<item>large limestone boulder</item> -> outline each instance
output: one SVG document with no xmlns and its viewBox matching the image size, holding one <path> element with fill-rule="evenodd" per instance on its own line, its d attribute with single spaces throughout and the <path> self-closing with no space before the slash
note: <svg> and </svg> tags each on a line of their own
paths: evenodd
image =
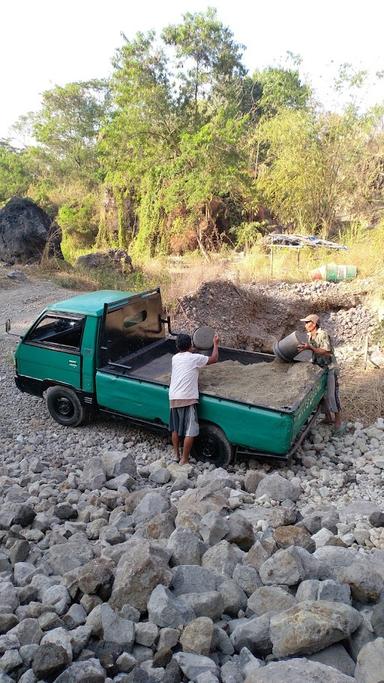
<svg viewBox="0 0 384 683">
<path fill-rule="evenodd" d="M 266 495 L 273 500 L 282 501 L 287 499 L 295 501 L 300 497 L 300 488 L 297 483 L 289 481 L 277 473 L 273 473 L 262 478 L 256 490 L 256 496 L 259 497 Z"/>
<path fill-rule="evenodd" d="M 311 662 L 304 658 L 302 659 L 292 659 L 288 661 L 277 662 L 273 662 L 259 669 L 252 669 L 246 679 L 245 683 L 283 683 L 317 683 L 352 683 L 356 680 L 349 676 L 345 675 L 333 668 L 317 662 Z"/>
<path fill-rule="evenodd" d="M 133 270 L 131 257 L 129 255 L 124 249 L 111 249 L 101 252 L 94 252 L 80 256 L 76 262 L 76 266 L 86 270 L 90 269 L 92 270 L 106 268 L 112 268 L 120 272 L 132 272 Z"/>
<path fill-rule="evenodd" d="M 359 683 L 380 683 L 384 678 L 384 638 L 377 638 L 377 639 L 365 645 L 359 652 L 357 660 L 357 665 L 355 673 L 356 679 Z"/>
<path fill-rule="evenodd" d="M 296 599 L 288 590 L 281 586 L 261 586 L 254 591 L 250 596 L 248 600 L 248 613 L 251 615 L 261 616 L 265 614 L 274 615 L 291 608 L 296 605 Z"/>
<path fill-rule="evenodd" d="M 110 603 L 113 608 L 119 610 L 127 603 L 144 613 L 147 608 L 147 602 L 154 588 L 160 584 L 168 586 L 171 580 L 172 576 L 164 557 L 158 548 L 143 540 L 132 540 L 130 549 L 121 556 L 116 571 Z"/>
<path fill-rule="evenodd" d="M 381 594 L 384 589 L 384 580 L 371 566 L 369 561 L 363 561 L 358 560 L 347 567 L 338 568 L 335 573 L 339 581 L 346 584 L 349 584 L 353 598 L 363 603 L 376 602 L 379 600 Z"/>
<path fill-rule="evenodd" d="M 29 263 L 39 261 L 46 248 L 49 255 L 62 256 L 60 244 L 61 236 L 60 230 L 47 213 L 31 200 L 27 198 L 13 197 L 0 211 L 0 259 L 8 263 Z"/>
<path fill-rule="evenodd" d="M 195 653 L 178 652 L 174 657 L 178 665 L 187 678 L 187 680 L 193 681 L 199 676 L 207 672 L 209 672 L 214 675 L 217 673 L 217 666 L 213 660 L 206 656 L 194 654 Z"/>
<path fill-rule="evenodd" d="M 104 683 L 106 676 L 105 672 L 98 659 L 94 658 L 95 659 L 89 659 L 85 661 L 78 661 L 74 663 L 55 679 L 56 683 Z"/>
<path fill-rule="evenodd" d="M 214 591 L 216 587 L 216 576 L 214 572 L 205 568 L 195 565 L 179 565 L 174 569 L 171 585 L 174 594 L 177 596 L 189 593 L 203 593 L 209 591 Z"/>
<path fill-rule="evenodd" d="M 339 602 L 321 601 L 304 601 L 285 611 L 271 617 L 271 638 L 273 645 L 273 653 L 280 657 L 297 654 L 312 654 L 344 639 L 358 628 L 362 620 L 361 614 L 350 606 Z"/>
<path fill-rule="evenodd" d="M 74 538 L 66 543 L 62 543 L 51 546 L 47 552 L 47 560 L 54 573 L 62 576 L 63 575 L 89 562 L 93 559 L 93 553 L 91 545 L 86 541 L 88 540 L 82 538 L 76 539 Z"/>
<path fill-rule="evenodd" d="M 208 656 L 211 650 L 214 628 L 213 621 L 207 617 L 198 617 L 189 623 L 184 629 L 180 639 L 181 644 L 184 652 L 189 652 L 205 656 Z"/>
<path fill-rule="evenodd" d="M 161 627 L 176 628 L 181 625 L 187 624 L 195 618 L 194 610 L 189 607 L 181 600 L 173 595 L 169 589 L 162 585 L 159 585 L 154 588 L 148 601 L 148 615 L 151 622 Z"/>
<path fill-rule="evenodd" d="M 249 649 L 254 655 L 266 655 L 270 653 L 272 649 L 272 644 L 270 638 L 270 620 L 269 615 L 265 614 L 262 616 L 247 620 L 237 626 L 231 635 L 231 641 L 236 651 L 239 652 L 245 647 Z"/>
<path fill-rule="evenodd" d="M 353 677 L 355 672 L 356 664 L 342 644 L 337 643 L 315 654 L 308 656 L 308 660 L 320 663 L 334 668 L 346 675 Z"/>
</svg>

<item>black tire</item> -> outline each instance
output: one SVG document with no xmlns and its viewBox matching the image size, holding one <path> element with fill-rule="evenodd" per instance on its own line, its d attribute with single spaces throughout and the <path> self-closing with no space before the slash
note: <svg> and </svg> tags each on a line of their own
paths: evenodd
<svg viewBox="0 0 384 683">
<path fill-rule="evenodd" d="M 211 424 L 207 424 L 201 423 L 199 436 L 195 439 L 193 447 L 193 454 L 196 459 L 205 462 L 209 462 L 213 464 L 217 467 L 226 467 L 231 461 L 233 454 L 233 450 L 223 431 L 217 425 Z"/>
<path fill-rule="evenodd" d="M 76 393 L 72 390 L 66 387 L 57 386 L 49 387 L 46 393 L 46 403 L 50 414 L 55 421 L 62 425 L 76 427 L 80 425 L 85 420 L 85 409 Z"/>
</svg>

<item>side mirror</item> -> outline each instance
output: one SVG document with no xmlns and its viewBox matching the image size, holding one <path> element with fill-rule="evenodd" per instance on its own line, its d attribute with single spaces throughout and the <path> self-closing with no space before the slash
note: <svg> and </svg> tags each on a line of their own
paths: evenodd
<svg viewBox="0 0 384 683">
<path fill-rule="evenodd" d="M 17 337 L 21 339 L 22 337 L 22 335 L 14 333 L 11 332 L 11 320 L 9 319 L 7 319 L 5 323 L 5 332 L 10 335 L 13 336 Z"/>
</svg>

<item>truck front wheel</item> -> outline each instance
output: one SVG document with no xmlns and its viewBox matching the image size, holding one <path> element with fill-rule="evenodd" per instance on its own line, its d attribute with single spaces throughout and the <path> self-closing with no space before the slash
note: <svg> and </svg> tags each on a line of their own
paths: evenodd
<svg viewBox="0 0 384 683">
<path fill-rule="evenodd" d="M 226 467 L 230 462 L 232 458 L 233 452 L 231 445 L 223 432 L 218 426 L 211 424 L 205 424 L 203 422 L 200 426 L 200 432 L 198 437 L 196 437 L 193 448 L 193 454 L 198 460 L 211 463 L 217 467 Z"/>
<path fill-rule="evenodd" d="M 46 393 L 46 402 L 50 414 L 55 421 L 62 425 L 75 427 L 80 425 L 85 420 L 85 409 L 75 392 L 69 388 L 58 386 L 49 387 Z"/>
</svg>

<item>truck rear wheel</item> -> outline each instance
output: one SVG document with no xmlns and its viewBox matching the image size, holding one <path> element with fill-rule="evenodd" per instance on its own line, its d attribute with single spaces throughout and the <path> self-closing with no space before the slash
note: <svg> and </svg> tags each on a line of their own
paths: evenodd
<svg viewBox="0 0 384 683">
<path fill-rule="evenodd" d="M 198 460 L 211 463 L 217 467 L 226 467 L 230 462 L 232 458 L 233 452 L 231 445 L 222 430 L 217 425 L 201 423 L 199 436 L 195 439 L 193 447 L 193 454 Z"/>
<path fill-rule="evenodd" d="M 75 392 L 67 387 L 57 386 L 49 387 L 46 394 L 46 403 L 50 414 L 55 421 L 62 425 L 75 427 L 80 425 L 85 420 L 85 409 Z"/>
</svg>

